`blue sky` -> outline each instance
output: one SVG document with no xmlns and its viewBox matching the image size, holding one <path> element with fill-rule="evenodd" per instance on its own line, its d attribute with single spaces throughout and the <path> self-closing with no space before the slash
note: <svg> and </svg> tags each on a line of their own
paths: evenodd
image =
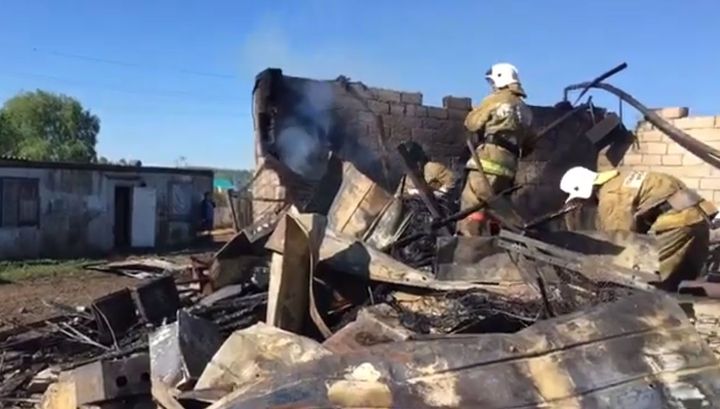
<svg viewBox="0 0 720 409">
<path fill-rule="evenodd" d="M 720 52 L 720 1 L 608 0 L 597 2 L 562 0 L 450 1 L 298 0 L 294 1 L 188 0 L 0 0 L 0 101 L 21 90 L 46 89 L 74 96 L 102 119 L 98 151 L 109 158 L 141 159 L 145 164 L 172 165 L 182 156 L 189 164 L 249 169 L 253 164 L 252 125 L 250 114 L 250 96 L 255 73 L 268 66 L 276 66 L 293 75 L 335 79 L 340 73 L 370 85 L 424 92 L 426 103 L 439 104 L 443 95 L 472 96 L 475 103 L 488 92 L 482 74 L 493 62 L 508 61 L 517 65 L 531 104 L 557 103 L 565 85 L 589 79 L 625 60 L 630 67 L 611 81 L 650 106 L 689 106 L 694 114 L 720 114 Z M 597 97 L 596 101 L 615 109 L 615 99 Z"/>
</svg>

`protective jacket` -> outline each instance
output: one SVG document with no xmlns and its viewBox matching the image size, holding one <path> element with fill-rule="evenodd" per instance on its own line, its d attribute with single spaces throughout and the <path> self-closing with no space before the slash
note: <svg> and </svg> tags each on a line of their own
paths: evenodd
<svg viewBox="0 0 720 409">
<path fill-rule="evenodd" d="M 521 151 L 529 149 L 528 143 L 531 137 L 532 112 L 522 99 L 527 96 L 520 85 L 516 83 L 495 91 L 484 99 L 479 106 L 473 109 L 467 116 L 465 120 L 465 127 L 472 132 L 477 132 L 481 134 L 482 140 L 476 151 L 484 170 L 488 174 L 513 178 L 516 172 L 518 158 Z M 467 169 L 476 169 L 476 165 L 472 157 L 467 162 Z"/>
<path fill-rule="evenodd" d="M 701 197 L 676 177 L 662 173 L 639 171 L 606 171 L 605 181 L 597 191 L 598 205 L 597 223 L 600 230 L 623 230 L 644 233 L 650 231 L 659 233 L 672 229 L 693 225 L 713 217 L 718 213 L 718 209 L 711 203 Z"/>
<path fill-rule="evenodd" d="M 423 177 L 425 181 L 432 190 L 438 192 L 445 193 L 453 186 L 455 179 L 453 172 L 440 162 L 428 161 L 423 167 Z M 416 188 L 410 179 L 406 177 L 405 184 L 406 193 L 412 193 Z"/>
</svg>

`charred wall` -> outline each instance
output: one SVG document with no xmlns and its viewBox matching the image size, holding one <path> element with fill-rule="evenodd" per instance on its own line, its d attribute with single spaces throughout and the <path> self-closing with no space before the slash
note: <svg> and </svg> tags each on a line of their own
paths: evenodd
<svg viewBox="0 0 720 409">
<path fill-rule="evenodd" d="M 461 173 L 463 165 L 469 156 L 465 144 L 468 133 L 462 124 L 472 105 L 471 99 L 466 97 L 446 96 L 441 107 L 424 105 L 422 93 L 375 88 L 356 82 L 350 82 L 341 77 L 336 80 L 325 81 L 285 76 L 278 70 L 267 70 L 259 74 L 254 94 L 256 151 L 257 168 L 261 173 L 253 187 L 255 216 L 279 205 L 276 200 L 284 198 L 291 203 L 302 203 L 318 184 L 317 179 L 324 169 L 328 150 L 335 152 L 343 159 L 349 161 L 380 184 L 392 190 L 402 172 L 395 150 L 399 143 L 410 140 L 420 143 L 432 158 L 449 165 Z M 555 209 L 562 204 L 563 196 L 558 188 L 560 177 L 569 167 L 579 165 L 596 167 L 597 149 L 583 135 L 594 123 L 589 113 L 579 113 L 546 135 L 532 154 L 522 160 L 517 180 L 527 186 L 515 193 L 514 200 L 523 214 L 529 218 Z M 562 115 L 567 108 L 533 106 L 534 127 L 540 129 Z M 278 162 L 294 162 L 293 167 L 301 172 L 292 172 Z M 279 137 L 285 128 L 305 129 Z M 601 118 L 605 111 L 596 109 L 595 119 Z M 301 178 L 296 173 L 306 172 Z M 312 146 L 305 146 L 309 140 Z"/>
</svg>

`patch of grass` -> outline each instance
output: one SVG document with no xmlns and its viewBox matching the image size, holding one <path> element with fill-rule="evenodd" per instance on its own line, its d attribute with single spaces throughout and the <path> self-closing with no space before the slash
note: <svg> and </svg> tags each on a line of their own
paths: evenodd
<svg viewBox="0 0 720 409">
<path fill-rule="evenodd" d="M 81 274 L 85 272 L 82 266 L 92 261 L 87 259 L 77 259 L 75 260 L 43 260 L 21 261 L 6 261 L 0 262 L 0 280 L 11 282 L 32 279 Z"/>
</svg>

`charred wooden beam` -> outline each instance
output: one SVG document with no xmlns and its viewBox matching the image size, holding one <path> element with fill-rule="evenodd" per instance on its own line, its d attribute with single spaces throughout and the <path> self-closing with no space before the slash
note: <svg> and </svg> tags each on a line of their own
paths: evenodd
<svg viewBox="0 0 720 409">
<path fill-rule="evenodd" d="M 408 151 L 405 145 L 402 144 L 397 147 L 397 151 L 401 158 L 401 162 L 405 170 L 406 174 L 412 181 L 414 185 L 418 190 L 421 198 L 434 218 L 439 219 L 443 218 L 444 216 L 439 207 L 432 191 L 418 171 L 413 167 L 412 160 Z M 445 234 L 453 234 L 445 226 L 440 229 L 443 230 Z"/>
</svg>

